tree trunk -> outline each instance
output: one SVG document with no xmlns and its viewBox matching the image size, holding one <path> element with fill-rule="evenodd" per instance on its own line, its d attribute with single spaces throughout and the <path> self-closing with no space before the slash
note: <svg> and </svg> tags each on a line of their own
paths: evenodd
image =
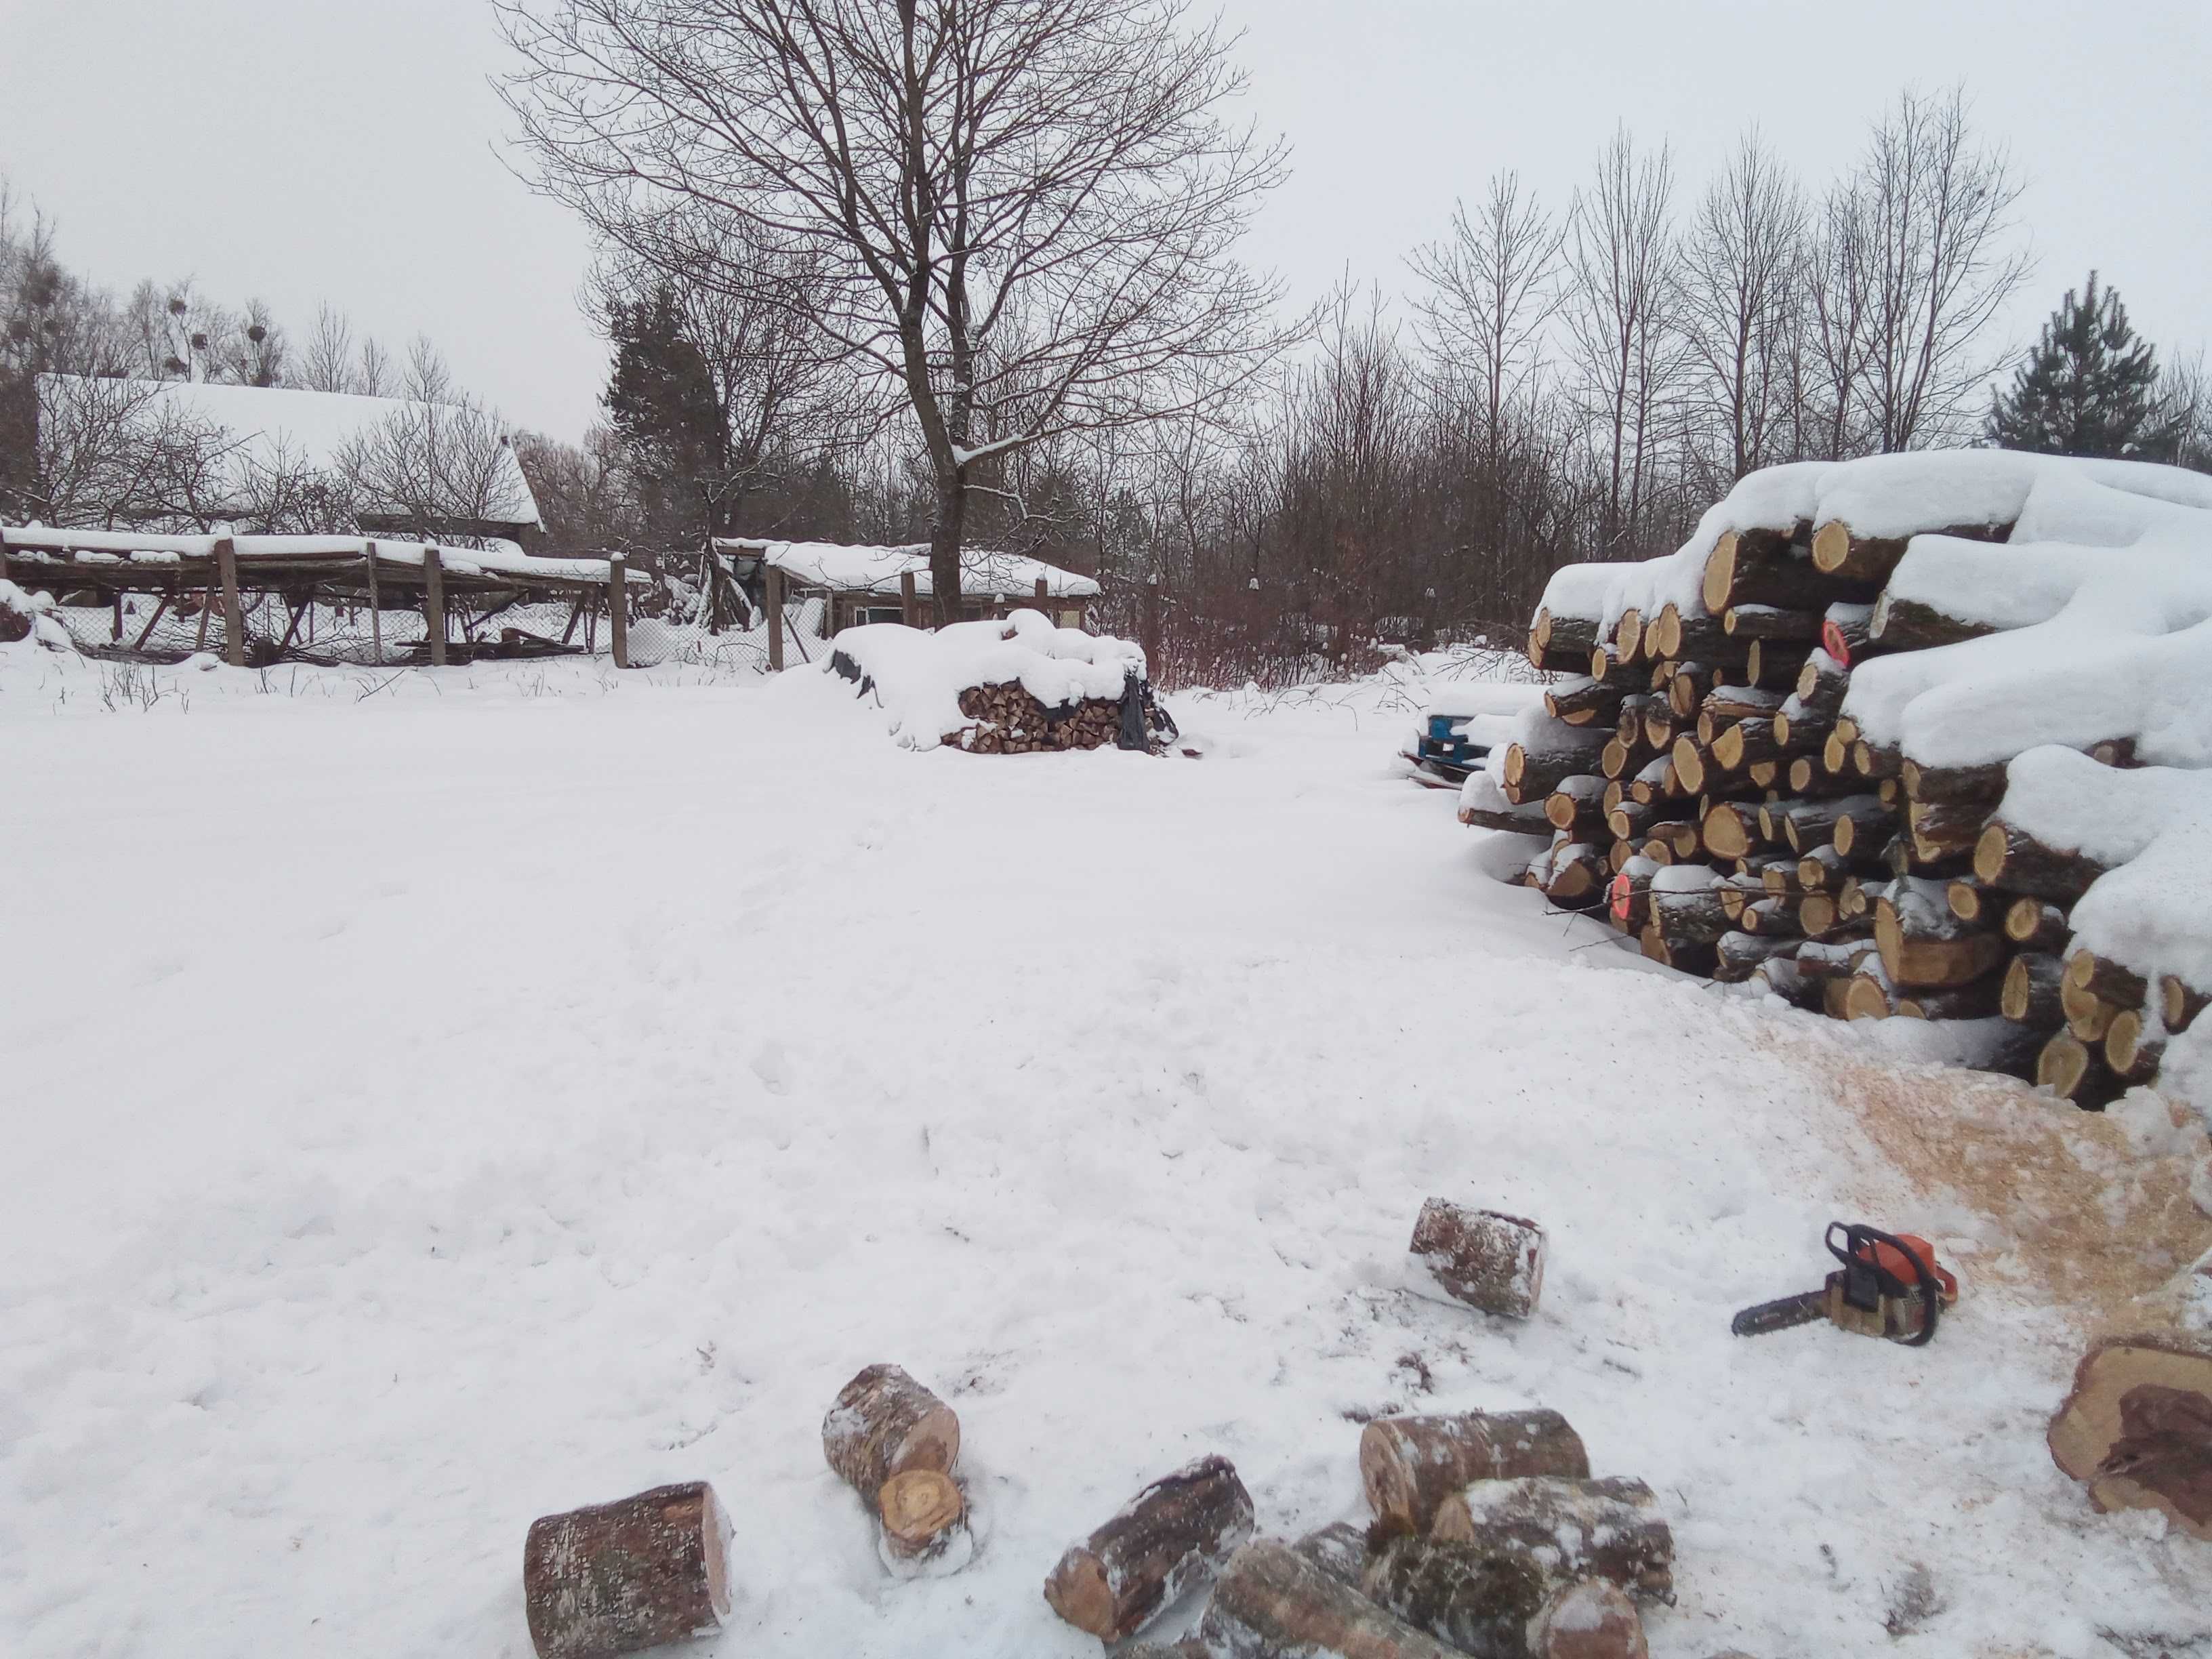
<svg viewBox="0 0 2212 1659">
<path fill-rule="evenodd" d="M 842 1389 L 822 1425 L 823 1452 L 829 1465 L 872 1506 L 892 1476 L 916 1468 L 949 1474 L 957 1459 L 961 1437 L 956 1413 L 897 1365 L 879 1363 L 863 1369 Z"/>
<path fill-rule="evenodd" d="M 1885 971 L 1896 986 L 1910 988 L 1953 988 L 1966 985 L 1990 972 L 2008 954 L 2002 935 L 1960 919 L 1949 909 L 1943 884 L 1930 881 L 1897 882 L 1875 907 L 1875 933 Z"/>
<path fill-rule="evenodd" d="M 948 471 L 940 467 L 937 478 L 934 511 L 930 529 L 930 568 L 933 589 L 932 604 L 934 625 L 940 628 L 963 619 L 963 595 L 960 557 L 968 499 L 957 465 Z"/>
<path fill-rule="evenodd" d="M 1217 1659 L 1452 1659 L 1453 1650 L 1381 1607 L 1358 1591 L 1335 1581 L 1285 1545 L 1263 1540 L 1238 1550 L 1220 1577 L 1200 1628 L 1199 1639 Z"/>
<path fill-rule="evenodd" d="M 1362 1431 L 1358 1457 L 1362 1481 L 1372 1511 L 1378 1520 L 1402 1522 L 1420 1533 L 1430 1531 L 1439 1506 L 1473 1482 L 1539 1476 L 1586 1479 L 1589 1468 L 1586 1449 L 1576 1432 L 1557 1412 L 1538 1408 L 1523 1411 L 1384 1418 L 1370 1422 Z"/>
<path fill-rule="evenodd" d="M 658 1488 L 619 1500 L 538 1519 L 527 1531 L 523 1576 L 527 1625 L 539 1659 L 604 1659 L 718 1630 L 732 1605 L 724 1554 L 728 1527 L 711 1486 L 695 1482 Z"/>
<path fill-rule="evenodd" d="M 2201 1539 L 2212 1539 L 2212 1335 L 2197 1332 L 2172 1331 L 2105 1338 L 2094 1345 L 2077 1367 L 2071 1390 L 2051 1423 L 2046 1439 L 2058 1468 L 2086 1486 L 2092 1504 L 2100 1512 L 2120 1509 L 2152 1509 Z"/>
<path fill-rule="evenodd" d="M 1487 1551 L 1519 1549 L 1542 1553 L 1562 1577 L 1601 1577 L 1644 1600 L 1666 1601 L 1673 1595 L 1674 1538 L 1648 1484 L 1631 1479 L 1526 1478 L 1474 1482 L 1439 1504 L 1431 1532 L 1435 1539 L 1471 1543 Z"/>
<path fill-rule="evenodd" d="M 1408 1249 L 1437 1285 L 1453 1298 L 1488 1313 L 1524 1319 L 1532 1314 L 1541 1293 L 1546 1248 L 1544 1230 L 1530 1220 L 1489 1211 L 1473 1209 L 1432 1197 L 1424 1202 Z"/>
<path fill-rule="evenodd" d="M 1201 1458 L 1149 1485 L 1083 1543 L 1068 1549 L 1046 1580 L 1044 1597 L 1062 1620 L 1109 1643 L 1131 1637 L 1194 1584 L 1213 1575 L 1252 1535 L 1255 1515 L 1251 1500 L 1230 1461 L 1217 1455 Z"/>
</svg>

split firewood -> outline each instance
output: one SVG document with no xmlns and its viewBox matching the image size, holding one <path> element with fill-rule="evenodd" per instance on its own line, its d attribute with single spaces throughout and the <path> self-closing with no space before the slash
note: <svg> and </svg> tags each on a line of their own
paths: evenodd
<svg viewBox="0 0 2212 1659">
<path fill-rule="evenodd" d="M 1189 1589 L 1215 1572 L 1253 1536 L 1254 1509 L 1249 1497 L 1229 1460 L 1216 1455 L 1201 1458 L 1147 1486 L 1083 1543 L 1068 1548 L 1045 1583 L 1044 1597 L 1062 1620 L 1109 1643 L 1133 1635 Z"/>
<path fill-rule="evenodd" d="M 1198 1636 L 1210 1654 L 1248 1659 L 1453 1659 L 1453 1650 L 1323 1572 L 1286 1545 L 1261 1540 L 1240 1549 L 1220 1573 Z"/>
<path fill-rule="evenodd" d="M 1378 1605 L 1462 1652 L 1484 1659 L 1643 1659 L 1647 1651 L 1639 1614 L 1626 1594 L 1606 1580 L 1561 1580 L 1540 1557 L 1524 1550 L 1493 1550 L 1462 1543 L 1402 1535 L 1389 1540 L 1374 1555 L 1363 1582 L 1364 1591 Z"/>
<path fill-rule="evenodd" d="M 1541 1293 L 1547 1240 L 1542 1227 L 1528 1219 L 1431 1198 L 1423 1204 L 1408 1249 L 1437 1285 L 1452 1297 L 1488 1313 L 1526 1319 L 1533 1313 Z"/>
<path fill-rule="evenodd" d="M 717 1631 L 732 1607 L 725 1553 L 729 1528 L 713 1488 L 702 1481 L 656 1488 L 623 1499 L 538 1518 L 528 1528 L 523 1573 L 526 1621 L 538 1659 L 604 1659 Z"/>
<path fill-rule="evenodd" d="M 1617 1478 L 1593 1480 L 1544 1477 L 1477 1481 L 1455 1493 L 1438 1506 L 1430 1534 L 1437 1539 L 1472 1543 L 1486 1549 L 1518 1548 L 1534 1552 L 1553 1570 L 1568 1577 L 1601 1577 L 1643 1599 L 1665 1601 L 1673 1594 L 1674 1539 L 1650 1486 L 1641 1480 Z"/>
<path fill-rule="evenodd" d="M 2063 1019 L 2061 1000 L 2064 968 L 2061 958 L 2046 952 L 2024 951 L 2014 957 L 2005 971 L 1999 1009 L 2006 1018 L 2048 1031 Z"/>
<path fill-rule="evenodd" d="M 882 1551 L 886 1565 L 902 1573 L 930 1568 L 947 1571 L 966 1564 L 973 1550 L 964 1495 L 951 1475 L 931 1469 L 912 1468 L 894 1475 L 882 1486 L 878 1497 Z"/>
<path fill-rule="evenodd" d="M 1474 1482 L 1544 1476 L 1578 1480 L 1589 1477 L 1589 1456 L 1578 1435 L 1558 1412 L 1539 1409 L 1375 1419 L 1362 1430 L 1358 1457 L 1362 1482 L 1376 1519 L 1401 1522 L 1424 1534 L 1431 1529 L 1439 1507 Z"/>
<path fill-rule="evenodd" d="M 961 1435 L 956 1413 L 896 1364 L 879 1364 L 863 1368 L 840 1392 L 822 1425 L 823 1452 L 830 1467 L 873 1507 L 891 1477 L 915 1468 L 950 1474 L 957 1459 Z"/>
<path fill-rule="evenodd" d="M 2078 1365 L 2071 1390 L 2050 1424 L 2047 1440 L 2057 1468 L 2087 1487 L 2091 1502 L 2099 1511 L 2137 1508 L 2155 1510 L 2199 1538 L 2212 1539 L 2212 1334 L 2170 1331 L 2105 1338 L 2094 1346 Z"/>
</svg>

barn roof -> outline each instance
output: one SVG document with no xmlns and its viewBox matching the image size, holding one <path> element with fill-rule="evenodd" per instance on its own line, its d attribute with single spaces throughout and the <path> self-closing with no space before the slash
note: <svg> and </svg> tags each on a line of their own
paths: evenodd
<svg viewBox="0 0 2212 1659">
<path fill-rule="evenodd" d="M 757 552 L 765 562 L 784 571 L 796 584 L 839 592 L 897 595 L 904 573 L 914 573 L 918 596 L 933 596 L 929 568 L 928 544 L 884 547 L 781 541 L 742 543 L 717 542 L 720 546 Z M 963 596 L 1019 598 L 1034 594 L 1038 580 L 1045 580 L 1048 598 L 1086 599 L 1102 592 L 1097 580 L 1026 556 L 981 550 L 962 550 L 962 589 Z"/>
<path fill-rule="evenodd" d="M 210 421 L 241 443 L 241 459 L 266 469 L 276 459 L 279 450 L 291 464 L 327 471 L 349 443 L 392 419 L 434 407 L 465 416 L 450 405 L 428 405 L 416 400 L 289 388 L 185 381 L 89 381 L 86 377 L 42 374 L 37 382 L 42 416 L 56 400 L 83 388 L 125 386 L 147 398 L 137 418 L 157 422 L 170 414 Z M 511 444 L 505 444 L 501 492 L 511 503 L 493 522 L 517 526 L 543 525 L 539 509 Z M 369 505 L 370 513 L 398 514 L 405 510 L 397 502 Z"/>
</svg>

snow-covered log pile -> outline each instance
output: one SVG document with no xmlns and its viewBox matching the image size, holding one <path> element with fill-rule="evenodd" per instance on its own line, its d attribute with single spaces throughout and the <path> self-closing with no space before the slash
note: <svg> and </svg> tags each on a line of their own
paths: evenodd
<svg viewBox="0 0 2212 1659">
<path fill-rule="evenodd" d="M 2079 1104 L 2095 1108 L 2142 1082 L 2212 1110 L 2212 1035 L 2191 1035 L 2212 988 L 2212 478 L 2169 467 L 1974 451 L 1784 465 L 1745 477 L 1675 554 L 1639 564 L 1573 566 L 1555 574 L 1534 618 L 1528 653 L 1537 667 L 1571 675 L 1462 791 L 1463 822 L 1548 837 L 1524 875 L 1561 908 L 1603 910 L 1655 960 L 1723 981 L 1747 981 L 1834 1017 L 1974 1019 L 1972 1048 L 1989 1067 L 2033 1078 Z"/>
<path fill-rule="evenodd" d="M 931 631 L 890 623 L 843 629 L 833 641 L 824 666 L 854 681 L 891 714 L 891 732 L 902 746 L 927 750 L 949 744 L 977 753 L 1020 753 L 1109 746 L 1153 748 L 1175 731 L 1152 699 L 1143 650 L 1133 642 L 1058 626 L 1039 611 L 1019 608 L 1003 618 L 961 623 Z"/>
<path fill-rule="evenodd" d="M 29 592 L 11 581 L 0 577 L 0 645 L 18 643 L 33 639 L 40 647 L 75 655 L 76 646 L 64 628 L 52 614 L 55 607 L 52 594 Z"/>
</svg>

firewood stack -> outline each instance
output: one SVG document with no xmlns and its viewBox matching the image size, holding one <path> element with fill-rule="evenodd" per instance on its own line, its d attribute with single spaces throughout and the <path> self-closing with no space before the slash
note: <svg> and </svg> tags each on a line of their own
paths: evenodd
<svg viewBox="0 0 2212 1659">
<path fill-rule="evenodd" d="M 1976 755 L 1971 764 L 1913 750 L 1915 726 L 1899 712 L 1928 685 L 1958 687 L 1961 662 L 1991 684 L 1988 663 L 2021 678 L 2018 662 L 1985 647 L 1942 655 L 1942 647 L 2049 620 L 2065 599 L 2037 603 L 2051 548 L 2006 548 L 2012 522 L 1926 523 L 1910 534 L 1861 535 L 1840 517 L 1719 532 L 1698 570 L 1696 544 L 1650 566 L 1583 565 L 1558 572 L 1534 617 L 1527 653 L 1537 668 L 1568 676 L 1462 794 L 1462 823 L 1549 837 L 1522 878 L 1560 908 L 1600 912 L 1654 960 L 1719 981 L 1753 981 L 1797 1006 L 1844 1018 L 1897 1017 L 1983 1021 L 1966 1047 L 1984 1067 L 2034 1079 L 2082 1107 L 2099 1109 L 2132 1085 L 2155 1080 L 2165 1045 L 2202 1012 L 2212 988 L 2166 971 L 2142 928 L 2103 927 L 2104 955 L 2076 939 L 2073 909 L 2112 866 L 2078 849 L 2080 810 L 2052 808 L 2053 798 L 2100 804 L 2100 824 L 2148 823 L 2156 782 L 2212 783 L 2212 774 L 2138 769 L 2136 731 L 2101 731 L 2060 694 L 1954 700 L 1981 745 L 1944 727 L 1943 753 Z M 2094 549 L 2064 548 L 2071 593 L 2098 580 Z M 1921 662 L 1854 678 L 1870 661 L 1923 653 Z M 1622 596 L 1677 593 L 1649 615 Z M 2152 640 L 2179 652 L 2191 633 Z"/>
<path fill-rule="evenodd" d="M 1010 754 L 1094 749 L 1115 745 L 1121 728 L 1121 703 L 1115 699 L 1085 699 L 1051 711 L 1018 682 L 969 687 L 960 693 L 957 704 L 963 715 L 981 724 L 961 733 L 961 747 L 976 754 Z"/>
</svg>

